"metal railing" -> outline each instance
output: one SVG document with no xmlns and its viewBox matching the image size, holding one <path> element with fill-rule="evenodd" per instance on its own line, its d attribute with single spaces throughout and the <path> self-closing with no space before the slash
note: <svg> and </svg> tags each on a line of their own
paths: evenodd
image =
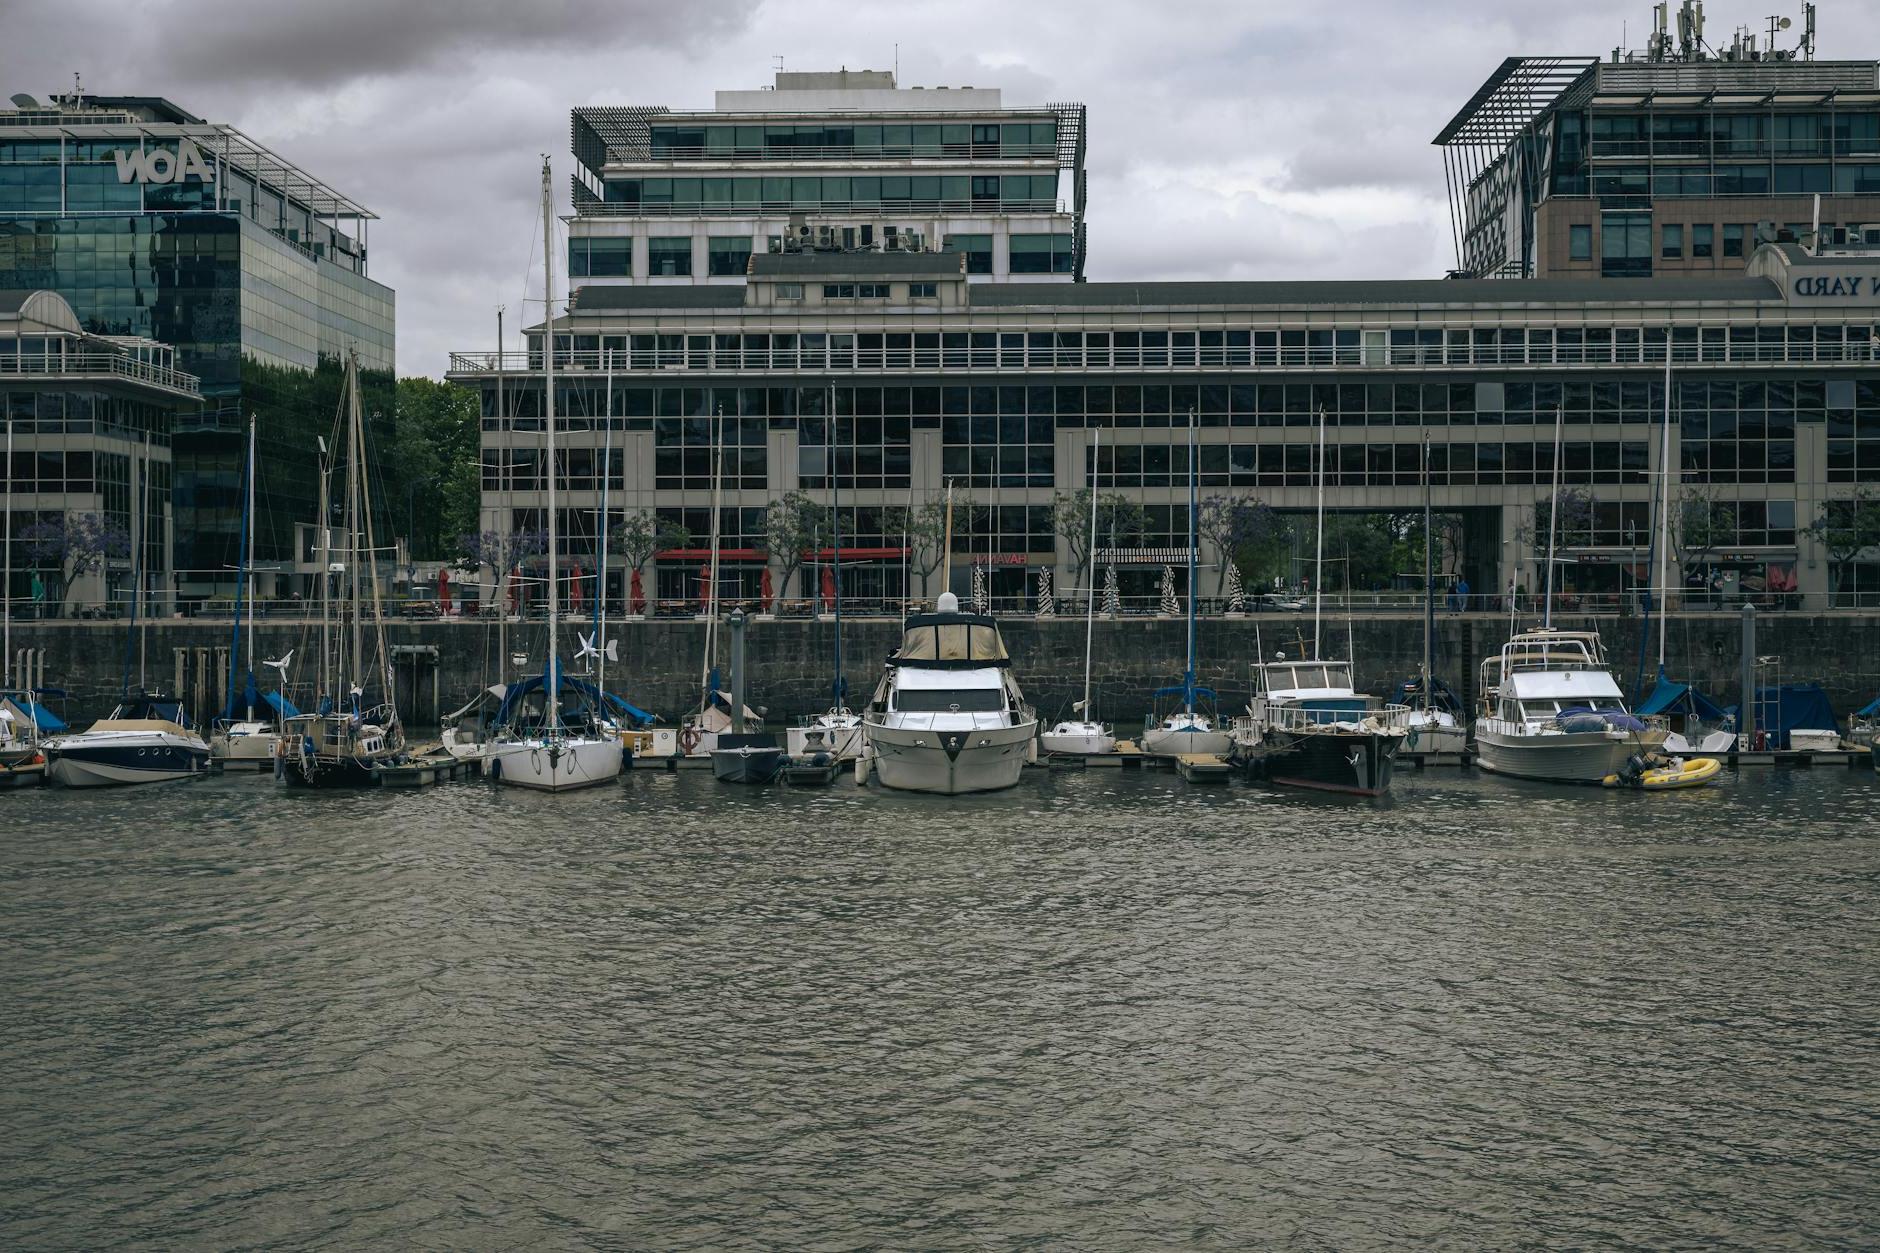
<svg viewBox="0 0 1880 1253">
<path fill-rule="evenodd" d="M 1392 730 L 1407 731 L 1412 710 L 1407 705 L 1385 704 L 1350 711 L 1315 708 L 1308 704 L 1273 703 L 1257 697 L 1251 705 L 1252 716 L 1245 720 L 1257 727 L 1297 733 L 1313 733 L 1336 727 L 1358 725 L 1367 730 Z"/>
<path fill-rule="evenodd" d="M 1057 143 L 943 143 L 864 146 L 849 145 L 799 146 L 770 146 L 766 145 L 722 146 L 661 145 L 654 141 L 645 157 L 609 159 L 604 173 L 614 175 L 629 174 L 649 163 L 669 162 L 734 161 L 796 162 L 816 160 L 864 161 L 917 159 L 1030 160 L 1057 160 Z"/>
<path fill-rule="evenodd" d="M 154 384 L 200 396 L 198 377 L 179 370 L 143 361 L 129 355 L 112 353 L 58 354 L 0 354 L 0 378 L 17 377 L 79 376 L 101 374 Z"/>
<path fill-rule="evenodd" d="M 867 218 L 942 215 L 991 215 L 1017 213 L 1069 213 L 1064 200 L 1052 198 L 967 198 L 884 200 L 822 200 L 812 204 L 789 199 L 663 202 L 599 200 L 584 198 L 575 206 L 578 217 L 710 216 L 785 217 L 794 214 L 817 215 L 841 215 Z"/>
<path fill-rule="evenodd" d="M 1178 371 L 1200 369 L 1325 370 L 1403 367 L 1438 369 L 1527 366 L 1600 368 L 1664 366 L 1667 347 L 1661 343 L 1623 346 L 1555 345 L 1410 345 L 1310 347 L 1190 346 L 1176 348 L 1040 349 L 930 346 L 867 348 L 656 348 L 558 352 L 555 369 L 573 374 L 638 373 L 689 371 L 778 373 L 796 371 L 1024 371 L 1057 370 Z M 1671 363 L 1733 366 L 1870 364 L 1880 359 L 1880 347 L 1871 342 L 1778 344 L 1724 341 L 1670 345 Z M 449 374 L 540 373 L 541 352 L 452 352 Z"/>
</svg>

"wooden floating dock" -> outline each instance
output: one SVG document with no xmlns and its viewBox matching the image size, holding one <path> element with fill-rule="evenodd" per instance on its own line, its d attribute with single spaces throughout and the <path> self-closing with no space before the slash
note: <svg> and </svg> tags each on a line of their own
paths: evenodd
<svg viewBox="0 0 1880 1253">
<path fill-rule="evenodd" d="M 1183 754 L 1175 758 L 1175 766 L 1179 774 L 1189 783 L 1219 783 L 1229 781 L 1232 772 L 1230 764 L 1222 757 L 1212 754 Z"/>
<path fill-rule="evenodd" d="M 442 751 L 441 746 L 427 745 L 420 748 L 412 760 L 402 764 L 378 768 L 373 773 L 380 786 L 396 788 L 416 788 L 430 786 L 455 777 L 466 767 L 463 761 Z"/>
</svg>

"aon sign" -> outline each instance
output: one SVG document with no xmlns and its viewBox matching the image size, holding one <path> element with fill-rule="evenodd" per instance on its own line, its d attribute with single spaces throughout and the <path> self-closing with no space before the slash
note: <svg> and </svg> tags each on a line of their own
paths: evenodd
<svg viewBox="0 0 1880 1253">
<path fill-rule="evenodd" d="M 214 182 L 214 170 L 205 160 L 196 145 L 188 139 L 180 139 L 175 153 L 165 149 L 141 150 L 117 150 L 113 154 L 120 183 L 159 184 L 181 183 L 192 176 L 204 182 Z"/>
</svg>

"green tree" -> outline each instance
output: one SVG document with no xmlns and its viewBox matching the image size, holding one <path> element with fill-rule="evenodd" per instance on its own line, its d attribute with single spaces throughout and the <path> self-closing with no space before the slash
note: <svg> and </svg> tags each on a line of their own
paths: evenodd
<svg viewBox="0 0 1880 1253">
<path fill-rule="evenodd" d="M 777 593 L 780 598 L 787 598 L 792 577 L 803 563 L 807 554 L 828 544 L 833 532 L 833 518 L 830 510 L 800 490 L 792 490 L 771 504 L 766 517 L 766 539 L 768 553 L 783 565 Z"/>
<path fill-rule="evenodd" d="M 1880 495 L 1863 485 L 1850 496 L 1824 501 L 1815 520 L 1800 532 L 1822 547 L 1828 555 L 1834 574 L 1833 590 L 1837 603 L 1844 588 L 1851 564 L 1868 548 L 1880 546 Z"/>
<path fill-rule="evenodd" d="M 694 538 L 689 528 L 669 519 L 660 518 L 645 509 L 627 515 L 620 526 L 615 529 L 610 538 L 611 545 L 628 567 L 635 572 L 643 572 L 646 565 L 657 552 L 691 547 Z"/>
<path fill-rule="evenodd" d="M 393 500 L 387 502 L 398 531 L 407 534 L 413 559 L 439 559 L 449 556 L 452 540 L 476 528 L 481 488 L 480 451 L 480 409 L 477 393 L 469 388 L 421 377 L 399 378 L 396 387 L 388 478 L 395 476 Z"/>
<path fill-rule="evenodd" d="M 1073 579 L 1080 579 L 1088 567 L 1092 557 L 1090 544 L 1091 522 L 1091 488 L 1085 487 L 1073 493 L 1057 493 L 1053 500 L 1052 515 L 1054 528 L 1065 540 L 1071 554 Z M 1147 525 L 1147 512 L 1142 506 L 1120 493 L 1103 493 L 1097 500 L 1097 543 L 1099 548 L 1112 547 L 1139 540 Z"/>
</svg>

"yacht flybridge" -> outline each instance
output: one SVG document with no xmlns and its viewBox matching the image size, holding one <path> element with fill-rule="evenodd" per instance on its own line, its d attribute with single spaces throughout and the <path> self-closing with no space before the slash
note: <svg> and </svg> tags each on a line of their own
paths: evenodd
<svg viewBox="0 0 1880 1253">
<path fill-rule="evenodd" d="M 884 787 L 954 795 L 1016 786 L 1030 753 L 1038 722 L 1024 701 L 997 625 L 992 617 L 960 612 L 957 595 L 946 591 L 939 598 L 936 612 L 907 618 L 901 647 L 888 658 L 886 672 L 864 715 L 874 769 Z"/>
<path fill-rule="evenodd" d="M 1545 628 L 1516 634 L 1482 666 L 1483 709 L 1475 724 L 1477 763 L 1484 769 L 1525 778 L 1565 782 L 1600 783 L 1607 775 L 1619 772 L 1629 757 L 1661 749 L 1667 732 L 1643 722 L 1628 711 L 1597 634 Z"/>
</svg>

